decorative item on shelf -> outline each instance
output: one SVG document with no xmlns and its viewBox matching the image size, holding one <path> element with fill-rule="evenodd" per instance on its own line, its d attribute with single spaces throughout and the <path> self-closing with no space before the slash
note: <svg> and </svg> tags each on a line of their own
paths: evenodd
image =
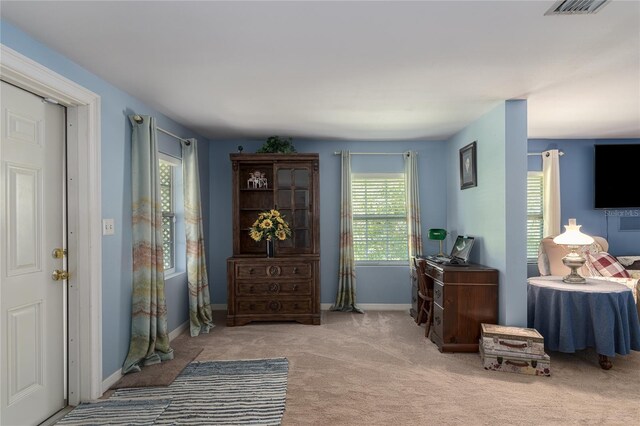
<svg viewBox="0 0 640 426">
<path fill-rule="evenodd" d="M 566 246 L 570 251 L 562 260 L 564 265 L 570 268 L 571 272 L 562 279 L 567 283 L 576 283 L 578 284 L 586 282 L 585 278 L 578 274 L 577 269 L 581 267 L 585 264 L 586 260 L 582 254 L 577 251 L 583 246 L 591 244 L 595 241 L 593 238 L 579 231 L 581 225 L 576 225 L 576 219 L 571 218 L 568 225 L 565 225 L 565 232 L 552 239 L 555 244 Z"/>
<path fill-rule="evenodd" d="M 255 152 L 260 153 L 283 153 L 287 154 L 296 152 L 295 148 L 292 144 L 292 138 L 282 138 L 278 136 L 270 136 L 265 142 L 260 149 Z"/>
<path fill-rule="evenodd" d="M 448 232 L 444 229 L 433 228 L 428 230 L 428 238 L 432 240 L 436 240 L 439 241 L 439 251 L 438 256 L 443 256 L 445 255 L 443 251 L 443 245 L 442 241 L 446 238 Z"/>
<path fill-rule="evenodd" d="M 265 173 L 257 170 L 256 171 L 249 173 L 249 178 L 247 182 L 247 189 L 268 189 L 268 182 L 266 176 L 265 178 Z"/>
<path fill-rule="evenodd" d="M 276 238 L 281 241 L 285 240 L 292 234 L 288 224 L 284 219 L 284 216 L 278 211 L 273 209 L 271 210 L 262 212 L 258 215 L 258 219 L 254 222 L 249 230 L 250 236 L 254 241 L 258 242 L 264 239 L 267 241 L 267 257 L 275 257 L 274 248 L 274 242 Z"/>
</svg>

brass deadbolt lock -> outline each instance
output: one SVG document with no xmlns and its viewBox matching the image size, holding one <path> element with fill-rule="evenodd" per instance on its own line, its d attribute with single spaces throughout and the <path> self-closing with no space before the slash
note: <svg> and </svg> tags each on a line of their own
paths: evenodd
<svg viewBox="0 0 640 426">
<path fill-rule="evenodd" d="M 67 250 L 62 248 L 55 248 L 52 252 L 52 257 L 55 259 L 60 259 L 64 258 L 67 254 Z"/>
</svg>

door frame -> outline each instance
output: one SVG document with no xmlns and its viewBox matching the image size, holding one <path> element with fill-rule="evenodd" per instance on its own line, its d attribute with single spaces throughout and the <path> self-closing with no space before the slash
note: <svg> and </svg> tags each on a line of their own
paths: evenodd
<svg viewBox="0 0 640 426">
<path fill-rule="evenodd" d="M 101 210 L 101 133 L 100 96 L 8 47 L 0 43 L 0 75 L 3 80 L 41 96 L 54 100 L 67 108 L 67 154 L 68 248 L 71 255 L 68 267 L 71 275 L 68 285 L 68 405 L 76 405 L 82 401 L 99 398 L 102 394 L 102 263 Z"/>
</svg>

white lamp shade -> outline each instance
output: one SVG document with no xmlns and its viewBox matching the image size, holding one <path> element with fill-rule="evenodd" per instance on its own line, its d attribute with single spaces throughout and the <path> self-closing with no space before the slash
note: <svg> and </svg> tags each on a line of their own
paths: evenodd
<svg viewBox="0 0 640 426">
<path fill-rule="evenodd" d="M 553 239 L 553 242 L 560 245 L 588 245 L 593 243 L 594 239 L 588 235 L 583 233 L 579 230 L 581 226 L 576 224 L 576 219 L 569 219 L 569 224 L 565 225 L 565 232 L 559 235 Z"/>
</svg>

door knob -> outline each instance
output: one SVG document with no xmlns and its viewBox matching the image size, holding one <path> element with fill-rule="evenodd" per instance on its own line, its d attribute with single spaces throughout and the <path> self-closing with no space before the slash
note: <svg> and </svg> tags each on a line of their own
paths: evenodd
<svg viewBox="0 0 640 426">
<path fill-rule="evenodd" d="M 55 281 L 66 280 L 69 278 L 69 273 L 66 271 L 57 269 L 53 271 L 52 275 L 52 279 Z"/>
</svg>

